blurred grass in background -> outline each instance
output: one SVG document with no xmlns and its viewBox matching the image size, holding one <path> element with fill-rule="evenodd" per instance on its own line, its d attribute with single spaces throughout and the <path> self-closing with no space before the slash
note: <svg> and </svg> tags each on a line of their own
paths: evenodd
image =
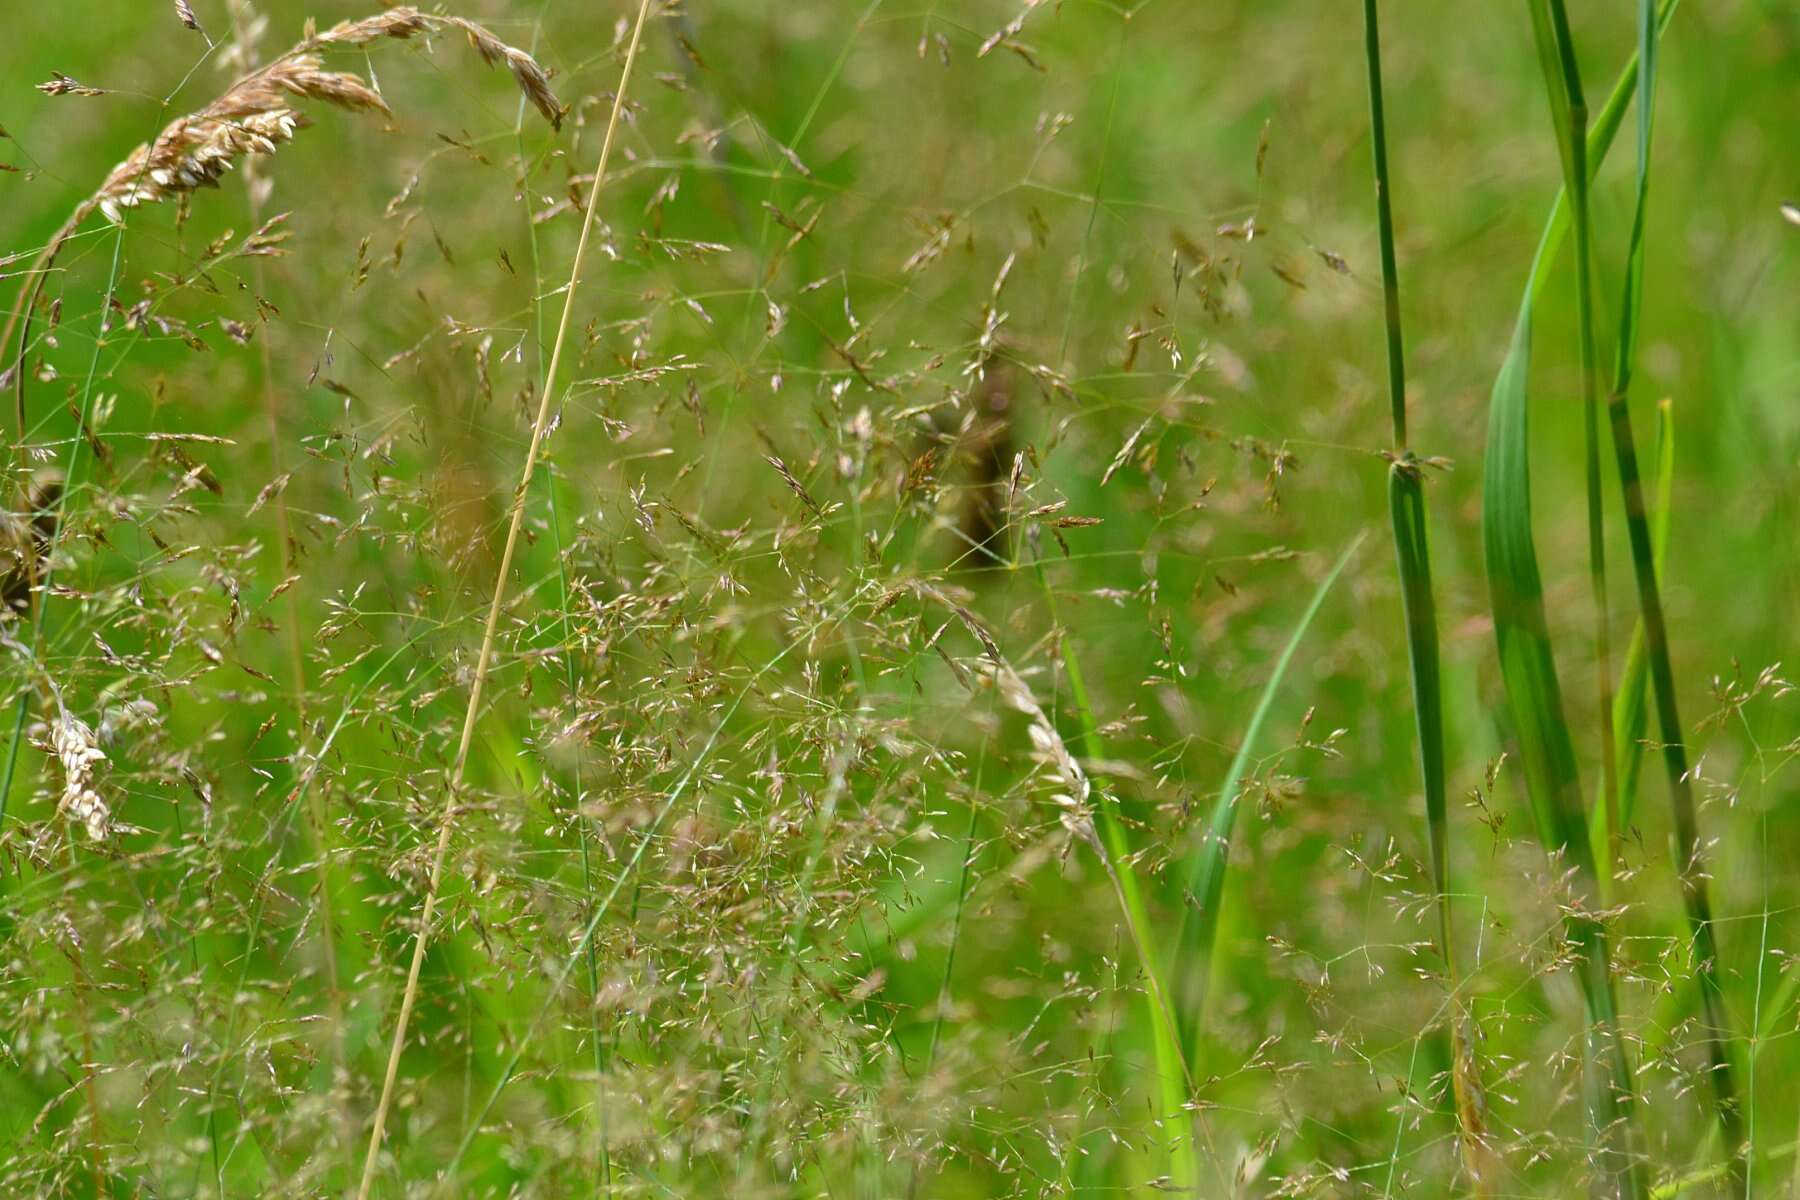
<svg viewBox="0 0 1800 1200">
<path fill-rule="evenodd" d="M 1345 547 L 1385 523 L 1388 422 L 1359 14 L 1351 4 L 860 3 L 691 4 L 653 20 L 600 215 L 606 237 L 577 299 L 573 379 L 533 494 L 378 1193 L 485 1195 L 1343 1195 L 1463 1192 L 1398 591 L 1386 549 L 1364 545 L 1309 625 L 1249 761 L 1192 1075 L 1191 1121 L 1165 1109 L 1142 962 L 1103 864 L 1061 818 L 1027 718 L 994 692 L 978 623 L 1060 729 L 1119 826 L 1165 954 L 1183 914 L 1186 865 L 1282 648 Z M 38 624 L 8 621 L 6 716 L 29 709 L 1 831 L 0 1088 L 4 1190 L 18 1195 L 338 1195 L 355 1180 L 503 528 L 620 58 L 623 8 L 474 0 L 461 10 L 551 66 L 570 117 L 556 135 L 450 36 L 333 60 L 378 79 L 393 118 L 326 111 L 256 171 L 272 188 L 256 216 L 243 182 L 85 228 L 59 258 L 29 357 L 27 442 L 39 463 L 76 461 L 55 581 Z M 1777 682 L 1800 614 L 1796 296 L 1800 15 L 1788 4 L 1684 5 L 1664 39 L 1636 412 L 1645 452 L 1657 400 L 1672 399 L 1676 463 L 1664 595 L 1691 739 L 1756 1194 L 1785 1195 L 1796 1170 L 1795 843 L 1799 701 Z M 1427 479 L 1444 667 L 1458 948 L 1502 1175 L 1495 1194 L 1572 1195 L 1587 1177 L 1580 1000 L 1509 744 L 1477 528 L 1487 400 L 1559 170 L 1527 17 L 1510 6 L 1404 5 L 1384 13 L 1384 70 L 1415 450 L 1452 461 Z M 205 51 L 234 34 L 227 5 L 195 2 L 203 36 L 163 6 L 73 1 L 11 12 L 0 67 L 7 284 L 130 148 L 228 83 Z M 1659 773 L 1648 771 L 1613 899 L 1617 982 L 1653 1184 L 1712 1166 L 1696 1002 Z M 1538 545 L 1577 751 L 1596 780 L 1574 309 L 1567 265 L 1538 309 L 1532 421 Z M 101 736 L 117 832 L 97 846 L 58 816 L 47 685 Z M 1617 304 L 1635 192 L 1623 143 L 1593 191 L 1601 304 Z M 1600 97 L 1634 47 L 1633 4 L 1573 12 L 1589 92 Z M 363 7 L 261 0 L 264 56 Z M 285 211 L 286 257 L 194 269 L 207 245 Z M 118 300 L 186 324 L 132 334 L 100 305 L 116 270 Z M 283 588 L 274 494 L 292 507 L 297 578 Z M 285 651 L 288 593 L 303 623 L 304 699 Z M 604 898 L 587 969 L 553 986 Z M 60 70 L 107 95 L 49 97 L 31 89 Z M 1612 630 L 1623 647 L 1636 611 L 1618 582 Z M 263 345 L 279 418 L 275 443 L 263 411 Z M 982 550 L 982 505 L 1011 524 Z"/>
</svg>

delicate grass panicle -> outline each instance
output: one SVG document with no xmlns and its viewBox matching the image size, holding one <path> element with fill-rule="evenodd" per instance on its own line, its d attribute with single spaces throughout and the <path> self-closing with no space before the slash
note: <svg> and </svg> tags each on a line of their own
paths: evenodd
<svg viewBox="0 0 1800 1200">
<path fill-rule="evenodd" d="M 549 428 L 553 402 L 561 400 L 559 372 L 571 324 L 573 310 L 611 152 L 651 1 L 641 0 L 594 174 L 564 297 L 562 309 L 519 482 L 511 497 L 506 539 L 498 567 L 456 753 L 447 784 L 425 898 L 420 913 L 411 960 L 373 1121 L 358 1194 L 359 1200 L 370 1195 L 414 1004 L 450 845 L 454 813 L 481 708 L 482 693 L 493 656 L 496 633 L 510 581 L 511 567 L 523 524 L 526 499 L 537 466 L 539 452 Z M 491 63 L 508 48 L 464 22 L 464 28 Z M 532 85 L 521 75 L 521 87 L 541 107 L 557 111 L 545 88 L 534 97 Z"/>
<path fill-rule="evenodd" d="M 1332 16 L 1298 0 L 896 6 L 891 0 L 317 5 L 298 0 L 12 5 L 0 54 L 0 285 L 10 290 L 0 369 L 16 408 L 0 538 L 0 1198 L 470 1200 L 1473 1197 L 1774 1198 L 1797 1177 L 1800 878 L 1779 852 L 1799 837 L 1800 697 L 1784 680 L 1795 603 L 1791 297 L 1800 291 L 1785 146 L 1768 123 L 1792 92 L 1781 6 L 1380 5 Z M 1605 159 L 1635 118 L 1637 153 Z"/>
</svg>

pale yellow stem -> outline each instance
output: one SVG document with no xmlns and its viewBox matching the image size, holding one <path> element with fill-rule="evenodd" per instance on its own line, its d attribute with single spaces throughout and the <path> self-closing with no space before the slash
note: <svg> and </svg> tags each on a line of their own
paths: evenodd
<svg viewBox="0 0 1800 1200">
<path fill-rule="evenodd" d="M 452 767 L 427 890 L 415 938 L 410 968 L 390 1048 L 383 1087 L 375 1115 L 356 1200 L 368 1200 L 374 1177 L 410 1018 L 417 998 L 419 980 L 452 833 L 455 799 L 461 786 L 479 712 L 481 695 L 490 665 L 497 626 L 506 596 L 506 585 L 522 524 L 524 501 L 537 464 L 556 390 L 557 379 L 599 198 L 624 101 L 651 1 L 641 0 L 605 134 L 564 299 L 564 303 L 520 481 L 512 499 L 508 531 L 489 609 L 458 748 Z"/>
</svg>

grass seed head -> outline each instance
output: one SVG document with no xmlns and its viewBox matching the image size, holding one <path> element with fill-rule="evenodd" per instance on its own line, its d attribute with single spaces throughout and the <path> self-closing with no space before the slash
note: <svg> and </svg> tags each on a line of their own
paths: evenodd
<svg viewBox="0 0 1800 1200">
<path fill-rule="evenodd" d="M 51 727 L 52 746 L 60 761 L 64 774 L 64 790 L 57 810 L 67 818 L 82 825 L 91 839 L 102 842 L 111 831 L 111 809 L 94 786 L 95 768 L 108 757 L 100 748 L 92 729 L 81 719 L 63 710 Z"/>
</svg>

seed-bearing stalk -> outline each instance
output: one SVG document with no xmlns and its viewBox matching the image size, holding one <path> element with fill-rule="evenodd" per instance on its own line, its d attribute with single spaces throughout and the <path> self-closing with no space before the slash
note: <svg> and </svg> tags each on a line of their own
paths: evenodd
<svg viewBox="0 0 1800 1200">
<path fill-rule="evenodd" d="M 511 499 L 508 532 L 498 569 L 459 742 L 439 820 L 439 832 L 400 1009 L 395 1025 L 382 1089 L 372 1124 L 357 1198 L 367 1200 L 371 1190 L 410 1019 L 418 994 L 419 981 L 454 825 L 454 808 L 463 780 L 486 679 L 490 667 L 498 622 L 507 594 L 507 582 L 522 525 L 526 498 L 549 424 L 562 359 L 572 320 L 572 313 L 621 112 L 651 1 L 641 0 L 595 172 L 568 283 L 564 292 L 564 303 L 520 481 Z"/>
</svg>

